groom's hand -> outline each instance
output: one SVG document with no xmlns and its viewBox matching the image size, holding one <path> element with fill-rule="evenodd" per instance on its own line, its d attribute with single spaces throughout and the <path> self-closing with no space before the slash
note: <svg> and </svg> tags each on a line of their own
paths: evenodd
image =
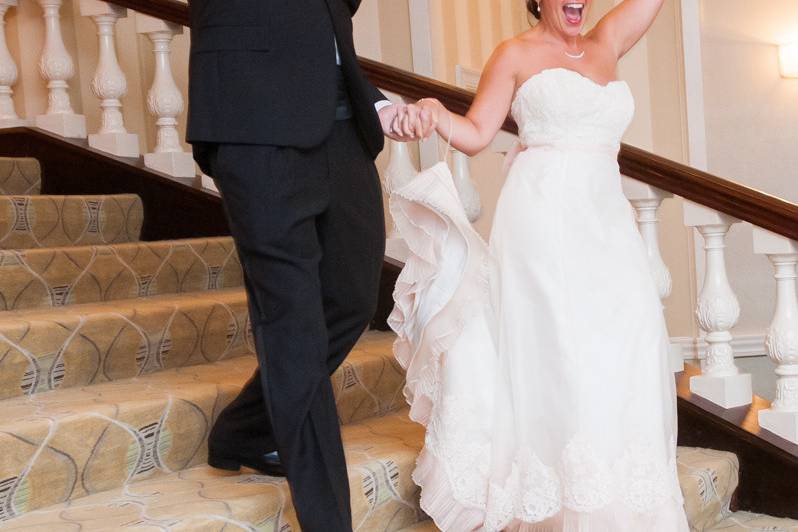
<svg viewBox="0 0 798 532">
<path fill-rule="evenodd" d="M 402 142 L 416 141 L 425 138 L 429 133 L 430 128 L 433 127 L 431 118 L 428 113 L 423 113 L 420 107 L 415 104 L 392 104 L 392 105 L 384 107 L 378 112 L 384 134 L 391 139 Z"/>
</svg>

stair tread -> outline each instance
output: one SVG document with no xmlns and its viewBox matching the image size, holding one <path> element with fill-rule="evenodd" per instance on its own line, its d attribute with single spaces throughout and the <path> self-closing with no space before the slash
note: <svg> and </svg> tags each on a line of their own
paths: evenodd
<svg viewBox="0 0 798 532">
<path fill-rule="evenodd" d="M 798 532 L 798 520 L 785 519 L 747 512 L 737 512 L 729 515 L 720 522 L 707 530 L 713 532 Z"/>
<path fill-rule="evenodd" d="M 233 241 L 230 237 L 210 237 L 206 238 L 80 246 L 54 247 L 40 249 L 0 250 L 0 311 L 42 308 L 59 308 L 67 305 L 116 300 L 158 295 L 213 290 L 243 286 L 243 276 Z"/>
<path fill-rule="evenodd" d="M 159 526 L 169 525 L 170 530 L 258 530 L 282 530 L 287 523 L 294 530 L 300 530 L 290 500 L 289 490 L 284 480 L 247 473 L 233 474 L 222 472 L 206 466 L 199 466 L 185 471 L 172 473 L 157 479 L 146 480 L 25 515 L 3 523 L 5 530 L 49 531 L 75 528 L 78 523 L 81 530 L 112 530 L 123 527 L 144 530 L 160 530 Z M 343 435 L 349 468 L 354 526 L 361 530 L 399 530 L 420 521 L 424 517 L 417 506 L 418 490 L 409 477 L 423 438 L 423 428 L 409 421 L 404 411 L 386 417 L 370 419 L 343 427 Z"/>
<path fill-rule="evenodd" d="M 0 249 L 30 249 L 65 246 L 103 245 L 107 244 L 136 242 L 140 238 L 144 214 L 141 198 L 134 194 L 92 195 L 35 195 L 0 196 Z"/>
<path fill-rule="evenodd" d="M 55 309 L 33 309 L 0 313 L 0 399 L 126 378 L 172 368 L 204 363 L 254 352 L 248 329 L 248 311 L 246 295 L 242 287 L 215 291 L 165 295 L 78 305 Z"/>
<path fill-rule="evenodd" d="M 0 485 L 13 487 L 0 492 L 0 508 L 14 507 L 13 515 L 116 488 L 126 483 L 192 467 L 204 462 L 207 455 L 207 433 L 218 412 L 233 399 L 257 365 L 252 355 L 212 363 L 161 371 L 135 378 L 39 393 L 31 397 L 16 397 L 0 402 L 0 446 L 4 451 L 4 458 L 0 464 Z M 389 344 L 392 338 L 377 332 L 364 336 L 364 349 L 356 348 L 332 379 L 341 423 L 350 424 L 364 419 L 388 415 L 403 407 L 403 373 L 389 351 L 369 349 L 369 345 Z"/>
</svg>

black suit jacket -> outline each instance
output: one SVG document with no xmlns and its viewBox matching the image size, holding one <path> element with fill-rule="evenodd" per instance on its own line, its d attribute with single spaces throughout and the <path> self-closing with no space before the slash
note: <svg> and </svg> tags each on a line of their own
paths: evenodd
<svg viewBox="0 0 798 532">
<path fill-rule="evenodd" d="M 374 157 L 382 150 L 384 138 L 374 104 L 385 97 L 366 79 L 357 62 L 352 35 L 352 18 L 361 0 L 191 0 L 191 44 L 189 74 L 188 142 L 260 144 L 307 148 L 317 146 L 329 136 L 335 118 L 336 96 L 335 40 L 338 44 L 339 53 L 356 121 L 368 149 Z"/>
</svg>

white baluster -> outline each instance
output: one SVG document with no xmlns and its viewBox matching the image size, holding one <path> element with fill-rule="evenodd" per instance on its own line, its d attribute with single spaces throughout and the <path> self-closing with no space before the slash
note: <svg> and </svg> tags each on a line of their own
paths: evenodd
<svg viewBox="0 0 798 532">
<path fill-rule="evenodd" d="M 481 214 L 481 203 L 480 196 L 471 177 L 469 162 L 469 157 L 461 152 L 451 149 L 453 153 L 452 162 L 452 171 L 455 188 L 456 188 L 467 217 L 472 223 L 478 220 Z"/>
<path fill-rule="evenodd" d="M 12 98 L 13 91 L 12 88 L 17 81 L 18 73 L 17 67 L 8 49 L 5 32 L 5 15 L 9 8 L 18 5 L 18 0 L 0 0 L 0 128 L 7 128 L 27 125 L 27 121 L 22 119 L 17 115 Z"/>
<path fill-rule="evenodd" d="M 389 163 L 384 172 L 384 188 L 390 195 L 390 191 L 399 189 L 410 182 L 418 174 L 418 170 L 413 162 L 409 152 L 409 147 L 407 143 L 389 140 L 391 150 Z M 386 242 L 386 255 L 401 261 L 405 261 L 409 251 L 405 242 L 400 236 L 393 221 Z"/>
<path fill-rule="evenodd" d="M 669 270 L 662 258 L 659 245 L 657 212 L 666 198 L 674 197 L 671 194 L 636 180 L 624 176 L 622 184 L 625 195 L 635 210 L 638 227 L 645 244 L 660 298 L 663 301 L 670 296 L 672 289 L 672 278 Z M 671 369 L 676 373 L 684 370 L 683 352 L 681 345 L 672 342 L 669 346 L 669 361 Z"/>
<path fill-rule="evenodd" d="M 82 15 L 92 18 L 97 25 L 99 42 L 99 59 L 95 75 L 91 84 L 92 91 L 101 100 L 102 118 L 99 133 L 89 135 L 89 145 L 95 148 L 121 157 L 138 157 L 140 153 L 138 136 L 127 132 L 124 123 L 121 99 L 127 92 L 127 81 L 117 59 L 114 31 L 118 19 L 127 17 L 127 9 L 98 0 L 81 0 L 80 9 Z"/>
<path fill-rule="evenodd" d="M 191 154 L 183 150 L 177 127 L 178 123 L 177 118 L 184 110 L 184 100 L 173 78 L 170 61 L 171 43 L 175 35 L 183 34 L 183 27 L 145 15 L 137 14 L 137 32 L 148 36 L 152 43 L 155 57 L 155 72 L 152 86 L 148 93 L 148 106 L 150 111 L 157 119 L 157 142 L 153 152 L 145 154 L 144 158 L 146 167 L 177 177 L 194 177 L 196 173 L 195 163 Z"/>
<path fill-rule="evenodd" d="M 770 359 L 777 365 L 776 372 L 778 376 L 776 400 L 772 404 L 770 409 L 759 411 L 760 426 L 794 443 L 798 443 L 798 298 L 796 294 L 796 281 L 798 277 L 798 243 L 760 228 L 754 228 L 754 251 L 758 254 L 766 254 L 774 266 L 777 285 L 777 306 L 774 318 L 768 331 L 766 343 Z"/>
<path fill-rule="evenodd" d="M 63 0 L 38 0 L 44 14 L 46 34 L 45 43 L 39 66 L 43 79 L 48 82 L 47 86 L 49 90 L 47 113 L 36 117 L 34 124 L 38 127 L 68 138 L 86 138 L 86 124 L 85 117 L 74 112 L 71 105 L 67 81 L 74 76 L 74 64 L 70 55 L 66 50 L 61 33 L 59 13 Z"/>
<path fill-rule="evenodd" d="M 752 403 L 751 375 L 741 374 L 735 363 L 730 331 L 737 323 L 740 313 L 739 303 L 728 281 L 724 258 L 725 238 L 731 226 L 740 220 L 692 203 L 686 203 L 684 211 L 685 224 L 696 228 L 704 238 L 706 255 L 706 269 L 704 283 L 698 301 L 696 312 L 700 328 L 706 333 L 707 350 L 706 357 L 702 364 L 703 375 L 691 378 L 691 391 L 725 408 L 732 408 Z"/>
</svg>

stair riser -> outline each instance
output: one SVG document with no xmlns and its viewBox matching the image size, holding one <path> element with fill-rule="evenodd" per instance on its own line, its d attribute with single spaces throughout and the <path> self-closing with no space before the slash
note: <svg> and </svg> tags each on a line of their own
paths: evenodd
<svg viewBox="0 0 798 532">
<path fill-rule="evenodd" d="M 38 161 L 33 158 L 19 157 L 0 157 L 0 194 L 4 195 L 25 194 L 39 194 L 41 187 L 41 167 Z"/>
<path fill-rule="evenodd" d="M 35 396 L 30 400 L 19 398 L 6 401 L 0 422 L 0 447 L 5 451 L 0 466 L 0 486 L 11 486 L 4 494 L 13 499 L 12 516 L 115 488 L 130 482 L 158 477 L 206 462 L 207 455 L 207 433 L 216 416 L 235 396 L 256 367 L 254 357 L 241 357 L 228 361 L 149 375 L 146 380 L 136 379 Z M 392 414 L 405 405 L 401 393 L 403 375 L 393 360 L 383 355 L 357 353 L 332 377 L 341 423 L 348 424 Z"/>
<path fill-rule="evenodd" d="M 42 313 L 29 313 L 0 318 L 0 399 L 123 379 L 166 369 L 194 365 L 254 353 L 249 332 L 246 296 L 242 290 L 156 302 L 127 302 L 127 306 L 114 309 L 103 307 L 74 307 Z"/>
<path fill-rule="evenodd" d="M 0 310 L 13 310 L 60 307 L 65 305 L 117 300 L 150 296 L 243 287 L 243 276 L 232 239 L 228 238 L 210 238 L 188 241 L 138 243 L 15 251 L 0 251 Z"/>
<path fill-rule="evenodd" d="M 134 242 L 139 239 L 143 221 L 143 209 L 140 197 L 132 195 L 95 196 L 0 196 L 0 249 L 22 249 L 64 246 L 95 245 Z"/>
</svg>

